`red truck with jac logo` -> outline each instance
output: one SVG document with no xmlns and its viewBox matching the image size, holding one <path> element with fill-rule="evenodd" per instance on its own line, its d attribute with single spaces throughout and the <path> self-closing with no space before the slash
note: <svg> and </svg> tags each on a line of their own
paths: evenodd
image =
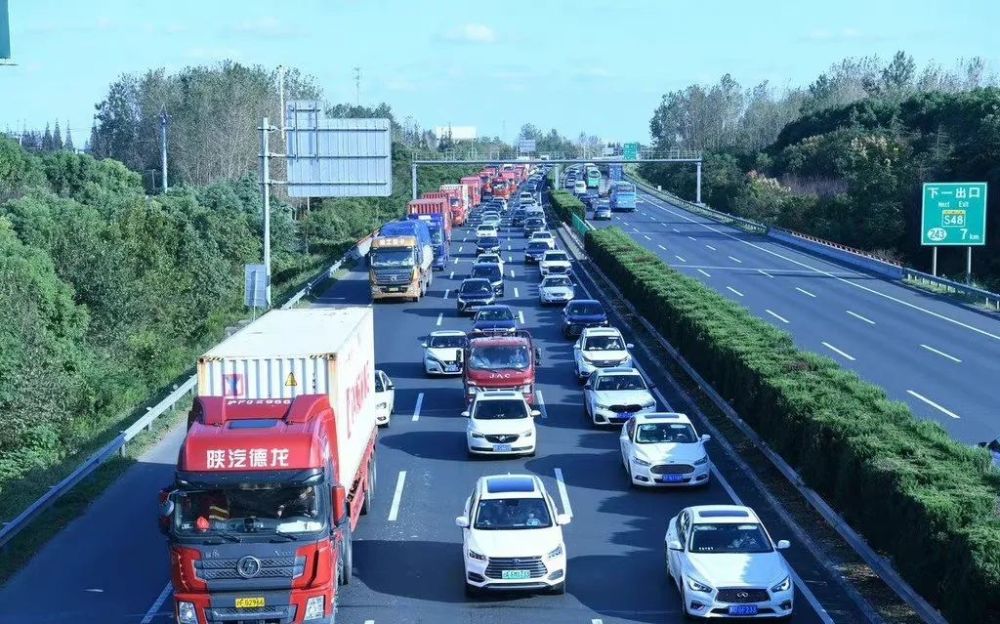
<svg viewBox="0 0 1000 624">
<path fill-rule="evenodd" d="M 471 335 L 464 353 L 465 362 L 463 379 L 467 401 L 471 401 L 477 392 L 484 390 L 519 390 L 529 404 L 534 404 L 536 371 L 541 359 L 540 349 L 536 347 L 529 332 L 522 330 L 514 330 L 482 335 Z"/>
<path fill-rule="evenodd" d="M 352 576 L 352 536 L 361 515 L 369 512 L 375 485 L 374 338 L 372 309 L 351 307 L 272 311 L 209 351 L 198 360 L 198 394 L 189 417 L 189 428 L 179 454 L 174 484 L 162 492 L 160 526 L 168 539 L 176 623 L 183 624 L 248 623 L 331 624 L 334 620 L 338 585 L 346 584 Z"/>
</svg>

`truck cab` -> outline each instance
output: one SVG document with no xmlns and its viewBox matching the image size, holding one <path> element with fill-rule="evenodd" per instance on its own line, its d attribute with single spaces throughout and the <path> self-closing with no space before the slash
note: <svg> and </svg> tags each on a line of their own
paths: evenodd
<svg viewBox="0 0 1000 624">
<path fill-rule="evenodd" d="M 535 384 L 536 372 L 541 359 L 540 349 L 535 345 L 529 332 L 522 330 L 506 331 L 501 334 L 470 338 L 465 349 L 463 381 L 467 401 L 471 401 L 480 390 L 518 390 L 528 403 L 533 405 L 535 400 Z"/>
</svg>

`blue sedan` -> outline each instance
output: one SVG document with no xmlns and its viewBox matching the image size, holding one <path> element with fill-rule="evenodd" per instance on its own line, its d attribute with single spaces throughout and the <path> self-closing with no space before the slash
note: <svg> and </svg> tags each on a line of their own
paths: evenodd
<svg viewBox="0 0 1000 624">
<path fill-rule="evenodd" d="M 600 302 L 590 299 L 577 299 L 567 304 L 563 311 L 563 320 L 562 329 L 564 336 L 569 337 L 578 336 L 584 328 L 609 326 L 608 316 Z"/>
</svg>

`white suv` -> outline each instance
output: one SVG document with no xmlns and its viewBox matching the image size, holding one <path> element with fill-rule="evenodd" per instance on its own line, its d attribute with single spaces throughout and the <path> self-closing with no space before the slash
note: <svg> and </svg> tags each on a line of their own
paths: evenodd
<svg viewBox="0 0 1000 624">
<path fill-rule="evenodd" d="M 619 367 L 632 368 L 633 361 L 629 351 L 634 345 L 625 342 L 619 330 L 612 327 L 591 327 L 584 328 L 574 346 L 575 373 L 580 381 L 584 381 L 597 369 Z"/>
<path fill-rule="evenodd" d="M 479 455 L 534 455 L 536 450 L 536 435 L 535 418 L 541 415 L 538 410 L 532 410 L 520 391 L 502 390 L 486 390 L 477 393 L 468 411 L 462 412 L 462 416 L 468 418 L 467 433 L 467 449 L 470 456 Z"/>
<path fill-rule="evenodd" d="M 569 256 L 565 251 L 559 250 L 550 250 L 545 253 L 539 263 L 540 272 L 543 277 L 552 274 L 560 274 L 564 275 L 570 273 L 571 267 Z"/>
<path fill-rule="evenodd" d="M 707 618 L 739 617 L 788 618 L 793 612 L 794 589 L 791 570 L 778 550 L 787 549 L 790 543 L 785 540 L 774 542 L 753 510 L 746 507 L 731 505 L 705 505 L 686 508 L 670 520 L 665 538 L 667 575 L 672 578 L 680 593 L 685 615 Z"/>
<path fill-rule="evenodd" d="M 558 513 L 540 478 L 532 475 L 509 474 L 480 477 L 465 504 L 463 515 L 456 517 L 456 525 L 462 529 L 466 593 L 471 596 L 482 590 L 546 590 L 558 594 L 565 593 L 567 558 L 561 527 L 572 521 L 570 515 Z"/>
<path fill-rule="evenodd" d="M 685 414 L 667 412 L 655 413 L 635 415 L 623 426 L 620 436 L 621 455 L 631 486 L 703 486 L 709 483 L 711 464 L 704 444 L 711 439 L 708 435 L 698 436 L 689 418 Z"/>
</svg>

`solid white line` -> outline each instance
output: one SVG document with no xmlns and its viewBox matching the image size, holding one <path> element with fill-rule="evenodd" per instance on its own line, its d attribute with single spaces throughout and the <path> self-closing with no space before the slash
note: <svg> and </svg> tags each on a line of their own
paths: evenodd
<svg viewBox="0 0 1000 624">
<path fill-rule="evenodd" d="M 846 313 L 850 315 L 871 325 L 875 325 L 876 322 L 865 317 L 850 310 L 846 310 Z"/>
<path fill-rule="evenodd" d="M 453 279 L 454 277 L 454 271 L 451 271 L 450 276 L 449 274 L 449 279 Z"/>
<path fill-rule="evenodd" d="M 697 271 L 701 273 L 705 276 L 707 277 L 711 277 L 711 275 L 707 272 L 702 269 L 697 269 Z"/>
<path fill-rule="evenodd" d="M 547 409 L 544 402 L 544 398 L 541 389 L 536 389 L 535 393 L 538 406 L 539 410 L 541 413 L 541 418 L 547 418 Z"/>
<path fill-rule="evenodd" d="M 959 419 L 960 416 L 943 407 L 937 403 L 918 393 L 912 390 L 907 390 L 908 394 L 939 410 L 949 416 L 955 419 Z"/>
<path fill-rule="evenodd" d="M 443 299 L 447 299 L 450 292 L 450 289 L 446 289 L 445 293 L 444 291 Z"/>
<path fill-rule="evenodd" d="M 681 262 L 686 262 L 686 260 L 682 257 L 678 255 L 675 255 L 675 259 L 676 258 Z"/>
<path fill-rule="evenodd" d="M 521 324 L 524 325 L 525 323 L 524 315 L 522 310 L 518 310 L 518 317 Z"/>
<path fill-rule="evenodd" d="M 817 296 L 816 295 L 808 291 L 798 287 L 795 287 L 796 290 L 810 297 L 814 298 Z"/>
<path fill-rule="evenodd" d="M 154 618 L 158 613 L 160 609 L 172 590 L 172 583 L 167 583 L 167 584 L 142 619 L 140 624 L 150 624 Z"/>
<path fill-rule="evenodd" d="M 645 235 L 643 235 L 646 240 L 650 240 L 650 241 L 652 240 L 649 236 L 644 234 Z"/>
<path fill-rule="evenodd" d="M 764 275 L 769 278 L 773 279 L 774 277 L 766 271 L 762 269 L 757 269 L 757 270 L 760 274 Z"/>
<path fill-rule="evenodd" d="M 788 320 L 777 314 L 769 309 L 764 310 L 772 316 L 782 322 L 788 324 L 789 322 Z"/>
<path fill-rule="evenodd" d="M 962 360 L 925 344 L 921 344 L 920 346 L 925 349 L 955 362 L 961 364 Z"/>
<path fill-rule="evenodd" d="M 438 317 L 437 318 L 436 325 L 439 326 L 442 324 L 443 317 L 443 313 L 439 313 Z"/>
<path fill-rule="evenodd" d="M 406 475 L 406 470 L 401 470 L 398 476 L 395 490 L 388 517 L 388 521 L 397 521 Z"/>
<path fill-rule="evenodd" d="M 713 251 L 717 251 L 718 250 L 714 247 L 708 244 L 705 244 L 705 247 Z"/>
<path fill-rule="evenodd" d="M 666 251 L 668 249 L 661 244 L 658 244 L 658 247 L 662 250 Z"/>
<path fill-rule="evenodd" d="M 698 240 L 696 238 L 692 236 L 688 236 L 688 237 L 690 240 L 694 241 Z"/>
<path fill-rule="evenodd" d="M 519 298 L 519 291 L 517 287 L 515 287 L 514 290 L 514 296 L 515 298 Z"/>
<path fill-rule="evenodd" d="M 742 264 L 742 261 L 735 257 L 730 255 L 728 258 L 739 264 Z"/>
<path fill-rule="evenodd" d="M 417 399 L 412 417 L 412 422 L 416 422 L 419 420 L 420 412 L 422 406 L 422 402 L 424 397 L 424 393 L 419 393 Z"/>
<path fill-rule="evenodd" d="M 572 517 L 573 514 L 563 476 L 562 470 L 559 468 L 555 468 L 554 471 L 557 482 L 557 486 L 560 496 L 563 509 L 563 512 Z"/>
<path fill-rule="evenodd" d="M 854 362 L 856 358 L 837 348 L 827 342 L 823 341 L 822 340 L 821 344 L 838 354 L 847 359 Z"/>
<path fill-rule="evenodd" d="M 741 297 L 745 296 L 744 295 L 743 293 L 731 287 L 727 286 L 726 288 L 737 295 Z"/>
</svg>

